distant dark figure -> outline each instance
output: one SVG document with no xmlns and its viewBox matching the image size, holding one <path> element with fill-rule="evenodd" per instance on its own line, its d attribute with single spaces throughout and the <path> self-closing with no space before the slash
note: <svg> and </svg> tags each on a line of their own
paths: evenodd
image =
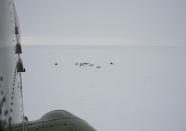
<svg viewBox="0 0 186 131">
<path fill-rule="evenodd" d="M 80 65 L 80 67 L 83 66 L 83 63 L 80 63 L 79 67 Z"/>
<path fill-rule="evenodd" d="M 27 122 L 28 122 L 28 117 L 26 116 L 24 116 L 24 121 Z"/>
<path fill-rule="evenodd" d="M 101 68 L 101 66 L 97 66 L 96 68 Z"/>
<path fill-rule="evenodd" d="M 81 66 L 85 67 L 90 63 L 80 63 L 80 68 Z"/>
<path fill-rule="evenodd" d="M 110 62 L 110 65 L 114 65 L 114 63 L 112 62 Z"/>
<path fill-rule="evenodd" d="M 59 64 L 57 62 L 53 64 L 56 66 Z"/>
<path fill-rule="evenodd" d="M 77 63 L 79 62 L 75 63 L 76 66 L 85 67 L 90 66 L 88 67 L 93 67 L 95 65 L 87 62 Z"/>
</svg>

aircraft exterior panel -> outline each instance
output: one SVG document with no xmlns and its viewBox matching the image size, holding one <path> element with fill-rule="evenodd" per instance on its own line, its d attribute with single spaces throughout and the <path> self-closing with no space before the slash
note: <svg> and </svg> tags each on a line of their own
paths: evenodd
<svg viewBox="0 0 186 131">
<path fill-rule="evenodd" d="M 20 54 L 16 54 L 15 51 L 15 47 L 17 43 L 20 43 L 20 34 L 18 21 L 15 9 L 14 1 L 12 0 L 0 0 L 0 124 L 1 128 L 9 126 L 13 124 L 22 122 L 23 120 L 22 98 L 21 89 L 21 74 L 17 72 L 16 65 L 17 62 L 20 56 Z M 16 34 L 16 27 L 18 30 L 18 34 Z"/>
</svg>

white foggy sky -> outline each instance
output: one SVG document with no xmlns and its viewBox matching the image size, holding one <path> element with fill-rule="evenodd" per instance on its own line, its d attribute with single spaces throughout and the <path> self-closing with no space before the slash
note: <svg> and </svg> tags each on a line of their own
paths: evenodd
<svg viewBox="0 0 186 131">
<path fill-rule="evenodd" d="M 184 0 L 25 0 L 16 0 L 21 25 L 23 44 L 66 44 L 64 45 L 73 44 L 89 45 L 94 44 L 100 45 L 103 44 L 132 45 L 167 45 L 186 46 L 186 36 L 185 38 L 186 30 L 186 7 L 185 9 L 186 1 Z"/>
</svg>

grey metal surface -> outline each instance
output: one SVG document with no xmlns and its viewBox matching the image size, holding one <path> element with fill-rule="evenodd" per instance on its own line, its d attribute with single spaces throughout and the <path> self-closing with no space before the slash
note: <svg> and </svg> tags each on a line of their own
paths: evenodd
<svg viewBox="0 0 186 131">
<path fill-rule="evenodd" d="M 22 88 L 21 77 L 20 73 L 18 73 L 16 68 L 16 64 L 20 56 L 20 54 L 16 54 L 15 51 L 15 47 L 18 42 L 20 43 L 20 34 L 18 21 L 15 9 L 14 1 L 12 0 L 0 0 L 0 127 L 2 131 L 4 127 L 9 127 L 15 123 L 19 123 L 23 121 L 23 110 L 21 88 Z"/>
<path fill-rule="evenodd" d="M 28 131 L 63 131 L 97 131 L 92 127 L 85 121 L 66 111 L 62 110 L 54 110 L 56 111 L 52 111 L 46 114 L 38 120 L 34 121 L 26 122 L 25 125 L 25 130 Z M 22 129 L 22 124 L 17 124 L 13 126 L 12 130 L 15 131 L 21 131 Z M 4 131 L 8 131 L 10 130 L 6 130 Z"/>
</svg>

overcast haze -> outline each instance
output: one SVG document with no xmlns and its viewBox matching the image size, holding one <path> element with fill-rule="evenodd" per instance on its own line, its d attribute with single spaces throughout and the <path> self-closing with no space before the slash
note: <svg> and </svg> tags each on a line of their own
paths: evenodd
<svg viewBox="0 0 186 131">
<path fill-rule="evenodd" d="M 186 7 L 185 9 L 186 1 L 184 0 L 25 0 L 16 0 L 18 10 L 22 28 L 23 44 L 83 44 L 87 45 L 94 44 L 118 44 L 125 45 L 132 44 L 139 45 L 143 44 L 150 45 L 185 45 L 186 41 L 185 33 L 186 35 Z"/>
<path fill-rule="evenodd" d="M 16 0 L 16 3 L 21 25 L 22 38 L 23 50 L 23 60 L 27 72 L 23 74 L 25 115 L 26 113 L 31 121 L 37 119 L 47 112 L 56 109 L 64 109 L 69 111 L 86 120 L 98 130 L 105 131 L 186 131 L 186 94 L 186 63 L 185 59 L 186 53 L 186 7 L 186 0 Z M 95 66 L 79 66 L 75 64 L 78 62 L 89 62 Z"/>
</svg>

